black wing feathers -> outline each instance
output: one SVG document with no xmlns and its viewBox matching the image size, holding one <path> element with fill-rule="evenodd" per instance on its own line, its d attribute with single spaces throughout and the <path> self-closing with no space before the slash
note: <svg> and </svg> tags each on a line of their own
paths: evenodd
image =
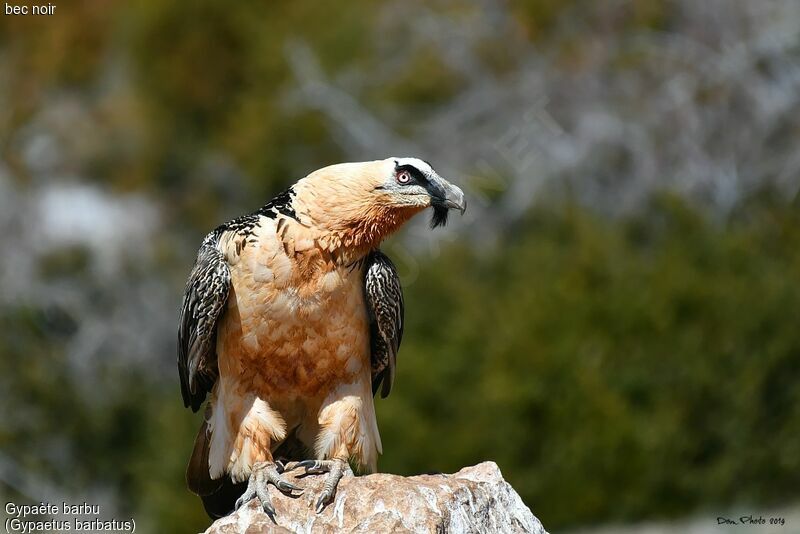
<svg viewBox="0 0 800 534">
<path fill-rule="evenodd" d="M 390 259 L 379 250 L 375 250 L 368 256 L 365 271 L 365 296 L 370 320 L 372 380 L 373 396 L 381 386 L 381 397 L 385 398 L 390 393 L 395 374 L 397 355 L 402 338 L 404 317 L 404 305 L 401 284 L 395 268 Z"/>
<path fill-rule="evenodd" d="M 230 271 L 223 255 L 217 247 L 223 233 L 232 232 L 239 236 L 249 236 L 258 225 L 260 216 L 275 219 L 280 213 L 288 217 L 297 218 L 293 206 L 295 191 L 291 187 L 256 211 L 223 224 L 206 236 L 198 253 L 197 259 L 186 286 L 178 333 L 178 365 L 181 382 L 181 390 L 185 406 L 189 406 L 196 412 L 218 378 L 217 357 L 215 350 L 216 326 L 227 299 L 230 286 Z"/>
<path fill-rule="evenodd" d="M 228 296 L 230 285 L 230 271 L 222 253 L 215 247 L 219 236 L 216 232 L 209 235 L 199 250 L 196 262 L 187 281 L 181 313 L 178 336 L 178 364 L 184 405 L 196 412 L 213 386 L 218 376 L 217 357 L 215 349 L 217 321 L 221 314 Z"/>
</svg>

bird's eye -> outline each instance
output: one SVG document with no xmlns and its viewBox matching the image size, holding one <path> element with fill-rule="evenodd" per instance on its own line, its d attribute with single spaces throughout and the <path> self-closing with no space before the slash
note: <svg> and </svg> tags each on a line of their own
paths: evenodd
<svg viewBox="0 0 800 534">
<path fill-rule="evenodd" d="M 411 180 L 411 176 L 409 172 L 405 170 L 402 170 L 397 173 L 396 178 L 397 182 L 402 185 L 408 184 Z"/>
</svg>

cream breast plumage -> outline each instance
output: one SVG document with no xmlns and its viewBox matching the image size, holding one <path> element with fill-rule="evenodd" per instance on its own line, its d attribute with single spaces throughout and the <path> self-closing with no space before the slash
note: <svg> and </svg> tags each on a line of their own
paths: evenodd
<svg viewBox="0 0 800 534">
<path fill-rule="evenodd" d="M 379 389 L 384 398 L 391 391 L 403 328 L 404 312 L 401 286 L 394 265 L 378 248 L 382 240 L 421 210 L 433 208 L 432 225 L 445 224 L 449 209 L 466 209 L 462 191 L 439 176 L 426 162 L 415 158 L 390 158 L 383 160 L 335 165 L 315 171 L 256 211 L 215 228 L 203 241 L 186 287 L 179 328 L 178 365 L 184 403 L 197 412 L 207 399 L 204 419 L 187 470 L 188 487 L 200 496 L 212 518 L 229 513 L 236 505 L 257 497 L 267 512 L 274 513 L 265 485 L 273 484 L 284 492 L 302 491 L 282 477 L 286 469 L 304 469 L 311 473 L 327 473 L 326 484 L 316 503 L 318 511 L 333 499 L 337 483 L 352 461 L 365 471 L 375 470 L 382 448 L 372 398 Z"/>
</svg>

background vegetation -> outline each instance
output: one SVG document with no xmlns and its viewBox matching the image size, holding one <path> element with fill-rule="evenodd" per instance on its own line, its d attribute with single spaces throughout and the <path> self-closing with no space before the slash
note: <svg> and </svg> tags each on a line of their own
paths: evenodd
<svg viewBox="0 0 800 534">
<path fill-rule="evenodd" d="M 208 524 L 198 500 L 184 489 L 183 471 L 199 419 L 182 408 L 175 366 L 175 328 L 183 284 L 202 235 L 221 221 L 256 207 L 305 173 L 332 162 L 409 154 L 422 156 L 469 193 L 470 210 L 442 232 L 430 233 L 421 220 L 387 243 L 406 287 L 407 326 L 396 388 L 388 400 L 377 402 L 384 449 L 380 469 L 405 474 L 450 470 L 492 459 L 549 529 L 679 516 L 712 510 L 794 502 L 800 497 L 800 335 L 796 326 L 800 304 L 800 156 L 800 12 L 794 2 L 585 1 L 310 2 L 112 2 L 60 2 L 53 17 L 0 17 L 0 392 L 0 494 L 7 500 L 100 503 L 108 517 L 133 516 L 145 531 L 196 531 Z"/>
</svg>

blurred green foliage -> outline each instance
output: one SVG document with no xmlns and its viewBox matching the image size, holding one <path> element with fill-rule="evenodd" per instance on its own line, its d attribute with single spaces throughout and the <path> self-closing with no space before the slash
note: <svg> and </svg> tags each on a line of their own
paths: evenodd
<svg viewBox="0 0 800 534">
<path fill-rule="evenodd" d="M 462 243 L 450 244 L 415 271 L 405 272 L 407 323 L 396 386 L 389 400 L 377 402 L 385 454 L 379 469 L 405 474 L 453 470 L 483 460 L 494 460 L 549 530 L 597 522 L 688 514 L 699 507 L 736 502 L 767 504 L 800 496 L 800 333 L 796 325 L 800 299 L 800 209 L 763 192 L 741 203 L 725 221 L 710 218 L 683 201 L 669 196 L 654 199 L 649 211 L 614 221 L 568 202 L 535 208 L 490 250 L 475 250 Z M 376 23 L 374 3 L 264 2 L 110 2 L 86 0 L 60 4 L 56 20 L 0 18 L 0 45 L 9 76 L 2 95 L 7 108 L 0 122 L 1 156 L 22 182 L 28 178 L 14 134 L 50 100 L 65 92 L 92 102 L 91 110 L 107 128 L 101 134 L 104 149 L 74 162 L 74 171 L 112 189 L 145 191 L 173 209 L 166 215 L 163 272 L 148 274 L 174 281 L 176 301 L 200 236 L 224 217 L 252 208 L 303 173 L 341 158 L 334 130 L 315 112 L 293 110 L 282 101 L 292 82 L 282 46 L 297 37 L 310 42 L 328 73 L 354 65 L 374 67 L 367 29 Z M 70 492 L 101 482 L 118 490 L 124 506 L 148 531 L 198 531 L 208 523 L 198 500 L 184 488 L 183 471 L 199 420 L 181 406 L 177 379 L 109 366 L 99 371 L 105 393 L 98 399 L 65 362 L 63 345 L 76 319 L 30 305 L 1 309 L 0 374 L 8 425 L 0 425 L 0 449 L 26 469 Z M 453 95 L 459 82 L 432 49 L 421 49 L 414 75 L 399 72 L 395 83 L 365 91 L 376 102 L 391 100 L 419 114 Z M 536 44 L 561 39 L 568 56 L 580 45 L 580 25 L 560 33 L 564 10 L 588 11 L 590 2 L 511 2 L 522 31 Z M 586 18 L 609 31 L 668 26 L 662 2 L 631 2 L 613 21 Z M 84 282 L 85 255 L 72 249 L 45 258 L 41 275 Z M 205 179 L 202 158 L 224 152 L 242 171 L 243 181 L 232 184 Z M 504 71 L 514 64 L 499 38 L 480 50 L 492 69 Z M 186 251 L 170 249 L 174 242 L 186 243 Z"/>
<path fill-rule="evenodd" d="M 454 246 L 425 268 L 407 291 L 408 327 L 396 394 L 378 407 L 386 451 L 382 468 L 407 473 L 434 470 L 448 471 L 488 458 L 496 460 L 514 487 L 551 528 L 602 521 L 686 514 L 693 506 L 743 502 L 773 503 L 794 494 L 800 486 L 800 391 L 800 333 L 792 320 L 800 304 L 796 278 L 800 261 L 800 212 L 762 198 L 750 201 L 729 226 L 707 220 L 675 198 L 656 200 L 649 215 L 618 222 L 608 222 L 573 206 L 537 210 L 489 255 Z"/>
</svg>

